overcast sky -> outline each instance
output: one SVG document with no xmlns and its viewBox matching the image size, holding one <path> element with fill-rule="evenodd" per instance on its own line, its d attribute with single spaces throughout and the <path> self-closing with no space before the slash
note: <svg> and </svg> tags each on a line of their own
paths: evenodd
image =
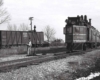
<svg viewBox="0 0 100 80">
<path fill-rule="evenodd" d="M 16 24 L 18 26 L 23 23 L 28 24 L 30 28 L 29 16 L 30 17 L 34 17 L 33 21 L 33 25 L 36 25 L 37 27 L 37 31 L 42 31 L 44 27 L 48 25 L 53 28 L 55 29 L 56 33 L 56 38 L 60 38 L 64 39 L 65 38 L 63 34 L 63 28 L 65 25 L 65 20 L 68 16 L 70 17 L 74 16 L 72 17 L 79 15 L 87 15 L 88 19 L 91 18 L 92 20 L 92 25 L 95 26 L 100 32 L 100 5 L 99 7 L 100 3 L 100 0 L 4 0 L 4 6 L 2 7 L 7 8 L 8 13 L 11 15 L 11 19 L 10 23 L 12 24 Z M 1 25 L 0 29 L 6 29 L 7 23 L 5 25 Z"/>
</svg>

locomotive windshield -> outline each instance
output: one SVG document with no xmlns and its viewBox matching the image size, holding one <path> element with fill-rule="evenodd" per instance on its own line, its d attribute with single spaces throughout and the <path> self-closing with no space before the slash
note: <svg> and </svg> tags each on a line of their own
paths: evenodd
<svg viewBox="0 0 100 80">
<path fill-rule="evenodd" d="M 84 26 L 74 26 L 73 29 L 73 34 L 85 34 L 86 32 L 86 27 Z"/>
<path fill-rule="evenodd" d="M 73 39 L 76 43 L 78 41 L 79 42 L 84 41 L 85 43 L 86 39 L 86 26 L 75 26 L 74 24 L 73 29 Z"/>
<path fill-rule="evenodd" d="M 67 33 L 72 33 L 72 27 L 67 27 Z"/>
</svg>

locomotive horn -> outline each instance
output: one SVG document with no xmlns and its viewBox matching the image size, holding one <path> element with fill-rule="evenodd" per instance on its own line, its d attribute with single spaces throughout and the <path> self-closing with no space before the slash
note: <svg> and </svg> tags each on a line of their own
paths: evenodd
<svg viewBox="0 0 100 80">
<path fill-rule="evenodd" d="M 87 16 L 85 14 L 84 18 L 85 22 L 87 20 Z"/>
<path fill-rule="evenodd" d="M 81 19 L 83 20 L 83 15 L 81 15 Z"/>
<path fill-rule="evenodd" d="M 89 19 L 89 23 L 91 26 L 91 19 Z"/>
</svg>

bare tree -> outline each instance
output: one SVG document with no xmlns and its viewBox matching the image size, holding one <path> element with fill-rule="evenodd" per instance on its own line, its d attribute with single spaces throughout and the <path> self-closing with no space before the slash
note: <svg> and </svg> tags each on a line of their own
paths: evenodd
<svg viewBox="0 0 100 80">
<path fill-rule="evenodd" d="M 14 24 L 15 25 L 8 24 L 7 29 L 8 30 L 13 31 L 17 31 L 18 30 L 16 25 Z"/>
<path fill-rule="evenodd" d="M 7 30 L 11 30 L 12 32 L 13 29 L 11 24 L 8 24 L 7 26 Z"/>
<path fill-rule="evenodd" d="M 53 46 L 64 46 L 64 42 L 63 39 L 56 39 L 52 41 L 51 44 Z"/>
<path fill-rule="evenodd" d="M 7 22 L 10 20 L 10 17 L 6 10 L 7 9 L 4 9 L 2 8 L 3 4 L 3 0 L 0 0 L 0 24 Z"/>
<path fill-rule="evenodd" d="M 14 25 L 8 24 L 7 29 L 7 30 L 14 31 L 28 31 L 29 29 L 29 27 L 25 24 L 23 23 L 22 25 L 21 23 L 18 29 L 17 27 L 14 23 Z"/>
<path fill-rule="evenodd" d="M 13 30 L 16 31 L 18 30 L 16 25 L 14 23 L 13 28 Z"/>
<path fill-rule="evenodd" d="M 44 34 L 47 39 L 48 42 L 52 41 L 53 38 L 54 40 L 54 36 L 56 32 L 55 31 L 52 27 L 51 29 L 49 25 L 45 27 L 44 30 Z"/>
<path fill-rule="evenodd" d="M 28 25 L 27 25 L 23 23 L 22 23 L 19 28 L 20 31 L 28 31 L 29 29 Z"/>
</svg>

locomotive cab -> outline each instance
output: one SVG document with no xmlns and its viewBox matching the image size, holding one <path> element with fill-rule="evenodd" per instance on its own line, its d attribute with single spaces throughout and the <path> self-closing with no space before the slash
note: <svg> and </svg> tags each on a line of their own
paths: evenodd
<svg viewBox="0 0 100 80">
<path fill-rule="evenodd" d="M 68 17 L 68 21 L 67 19 L 65 20 L 66 24 L 65 29 L 64 27 L 65 31 L 64 29 L 65 39 L 65 41 L 67 45 L 66 48 L 68 52 L 75 50 L 86 50 L 86 48 L 95 48 L 99 46 L 100 44 L 100 34 L 98 30 L 95 29 L 97 28 L 94 28 L 91 24 L 91 19 L 87 20 L 87 16 L 85 15 L 83 19 L 83 15 L 80 16 L 74 17 Z"/>
<path fill-rule="evenodd" d="M 87 34 L 86 36 L 87 27 L 85 26 L 71 25 L 73 26 L 66 26 L 66 36 L 67 50 L 68 52 L 72 52 L 74 50 L 78 50 L 82 49 L 85 50 L 86 45 L 85 44 L 87 40 Z"/>
<path fill-rule="evenodd" d="M 74 50 L 81 50 L 79 49 L 83 50 L 86 50 L 86 46 L 87 36 L 87 26 L 84 25 L 84 23 L 83 16 L 79 17 L 79 16 L 75 17 L 68 17 L 68 20 L 64 21 L 68 24 L 65 26 L 65 31 L 66 31 L 65 35 L 65 39 L 67 46 L 68 47 L 66 47 L 68 52 L 72 52 Z"/>
</svg>

